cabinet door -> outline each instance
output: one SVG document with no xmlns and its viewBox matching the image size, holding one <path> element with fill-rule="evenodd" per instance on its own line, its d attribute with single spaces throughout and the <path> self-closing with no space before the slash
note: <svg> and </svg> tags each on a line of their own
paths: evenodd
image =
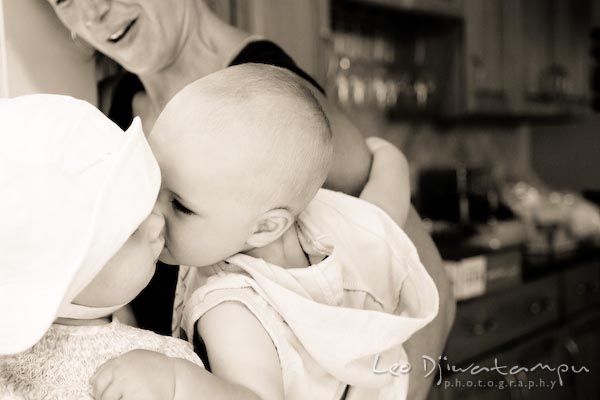
<svg viewBox="0 0 600 400">
<path fill-rule="evenodd" d="M 299 66 L 316 79 L 322 85 L 325 77 L 325 48 L 323 37 L 329 26 L 329 1 L 321 0 L 236 0 L 234 3 L 236 24 L 241 28 L 275 42 L 288 52 Z"/>
<path fill-rule="evenodd" d="M 465 34 L 464 48 L 466 81 L 466 93 L 465 103 L 467 113 L 505 113 L 511 110 L 511 86 L 513 58 L 512 46 L 514 42 L 512 38 L 511 24 L 513 0 L 464 0 Z"/>
<path fill-rule="evenodd" d="M 508 376 L 499 378 L 497 374 L 488 373 L 486 374 L 480 374 L 475 380 L 470 374 L 464 374 L 454 375 L 448 378 L 439 386 L 435 386 L 431 391 L 427 400 L 516 400 L 521 398 L 518 389 L 509 387 L 511 382 L 515 382 L 514 377 Z M 498 389 L 499 384 L 504 389 Z"/>
<path fill-rule="evenodd" d="M 589 37 L 591 0 L 519 0 L 517 18 L 518 22 L 517 31 L 520 39 L 517 43 L 519 50 L 520 73 L 517 77 L 520 81 L 518 99 L 520 111 L 527 114 L 540 115 L 570 114 L 584 111 L 589 97 L 589 52 L 590 44 Z"/>
<path fill-rule="evenodd" d="M 457 399 L 464 400 L 512 400 L 521 399 L 521 388 L 522 384 L 517 376 L 504 372 L 518 362 L 511 352 L 504 352 L 485 359 L 480 359 L 467 364 L 462 363 L 458 365 L 449 367 L 462 371 L 446 376 L 440 384 L 433 387 L 428 398 L 430 400 L 453 400 Z M 502 374 L 493 369 L 496 365 L 501 367 Z M 447 370 L 449 366 L 443 366 L 442 370 Z"/>
<path fill-rule="evenodd" d="M 482 353 L 487 352 L 517 338 L 554 323 L 558 320 L 559 282 L 557 275 L 553 275 L 524 285 L 515 290 L 502 292 L 469 302 L 459 303 L 455 323 L 448 339 L 446 353 L 449 359 L 455 364 L 462 363 Z"/>
<path fill-rule="evenodd" d="M 582 371 L 577 373 L 570 372 L 567 376 L 567 385 L 571 387 L 575 394 L 570 398 L 581 400 L 595 400 L 600 398 L 600 361 L 598 357 L 600 353 L 600 312 L 597 311 L 574 322 L 565 328 L 562 344 L 562 362 L 569 366 L 573 366 L 578 371 L 584 366 L 589 372 Z"/>
<path fill-rule="evenodd" d="M 433 388 L 428 399 L 435 400 L 516 400 L 521 398 L 518 389 L 509 387 L 510 382 L 515 382 L 513 377 L 498 378 L 498 376 L 493 374 L 482 374 L 479 378 L 485 383 L 480 386 L 473 382 L 472 376 L 462 375 L 454 376 L 445 381 L 449 386 L 445 388 L 441 386 Z M 503 390 L 491 383 L 493 382 L 498 385 L 502 385 Z"/>
<path fill-rule="evenodd" d="M 567 315 L 573 315 L 589 307 L 600 304 L 600 261 L 594 260 L 578 265 L 574 265 L 570 268 L 564 271 L 563 276 L 564 287 L 565 311 Z"/>
<path fill-rule="evenodd" d="M 556 0 L 554 27 L 555 47 L 554 52 L 559 64 L 564 65 L 568 80 L 567 84 L 568 96 L 567 100 L 574 102 L 576 106 L 583 100 L 589 99 L 590 93 L 589 79 L 590 75 L 590 54 L 591 42 L 590 38 L 592 1 L 598 0 Z"/>
<path fill-rule="evenodd" d="M 562 362 L 558 354 L 561 343 L 561 338 L 558 333 L 555 333 L 539 337 L 528 342 L 512 351 L 516 362 L 514 366 L 521 366 L 527 368 L 520 371 L 515 371 L 516 378 L 523 384 L 520 390 L 523 399 L 538 399 L 551 400 L 556 399 L 571 398 L 571 386 L 567 385 L 567 377 L 564 376 L 562 382 L 555 370 Z"/>
<path fill-rule="evenodd" d="M 589 87 L 590 69 L 589 53 L 592 0 L 464 0 L 465 28 L 464 56 L 466 79 L 465 107 L 468 113 L 508 113 L 538 116 L 569 115 L 585 113 L 590 95 Z"/>
<path fill-rule="evenodd" d="M 473 370 L 453 374 L 444 378 L 441 385 L 434 387 L 429 398 L 430 400 L 479 399 L 542 399 L 546 400 L 563 399 L 597 399 L 597 393 L 590 389 L 590 383 L 581 379 L 590 379 L 590 376 L 581 376 L 563 371 L 559 377 L 556 369 L 562 366 L 580 365 L 574 358 L 581 358 L 578 353 L 572 355 L 565 351 L 565 337 L 559 328 L 535 336 L 500 353 L 496 353 L 483 360 L 459 364 L 455 369 L 467 368 L 471 366 L 486 367 L 491 370 L 474 373 Z M 599 354 L 589 346 L 589 336 L 593 336 L 592 326 L 579 324 L 571 333 L 582 332 L 583 336 L 577 335 L 578 341 L 582 346 L 587 343 L 585 350 L 590 352 L 589 359 Z M 584 393 L 585 397 L 575 397 Z M 595 338 L 590 341 L 596 343 Z M 571 348 L 571 352 L 577 352 Z M 592 378 L 598 380 L 596 376 Z"/>
</svg>

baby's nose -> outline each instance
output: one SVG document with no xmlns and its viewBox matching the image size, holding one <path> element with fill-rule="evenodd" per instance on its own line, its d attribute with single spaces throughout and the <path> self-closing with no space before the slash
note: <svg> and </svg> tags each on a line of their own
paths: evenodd
<svg viewBox="0 0 600 400">
<path fill-rule="evenodd" d="M 152 212 L 156 214 L 158 214 L 164 217 L 165 213 L 165 211 L 170 203 L 169 200 L 168 196 L 169 197 L 168 193 L 162 190 L 159 193 L 157 200 L 155 204 Z"/>
<path fill-rule="evenodd" d="M 153 242 L 165 237 L 163 233 L 165 225 L 165 221 L 161 213 L 152 212 L 141 225 L 146 234 L 148 239 Z"/>
</svg>

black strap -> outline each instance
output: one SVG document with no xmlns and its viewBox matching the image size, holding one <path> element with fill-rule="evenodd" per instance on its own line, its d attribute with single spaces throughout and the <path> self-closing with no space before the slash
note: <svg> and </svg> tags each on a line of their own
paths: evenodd
<svg viewBox="0 0 600 400">
<path fill-rule="evenodd" d="M 296 65 L 292 58 L 282 49 L 273 42 L 263 40 L 249 43 L 234 59 L 231 63 L 230 66 L 248 63 L 258 63 L 276 66 L 287 69 L 309 82 L 322 93 L 325 94 L 324 89 L 308 74 Z"/>
</svg>

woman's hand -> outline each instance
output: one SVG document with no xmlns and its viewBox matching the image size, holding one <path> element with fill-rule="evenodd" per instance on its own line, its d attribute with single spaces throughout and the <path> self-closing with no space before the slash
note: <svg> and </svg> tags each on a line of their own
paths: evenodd
<svg viewBox="0 0 600 400">
<path fill-rule="evenodd" d="M 173 399 L 175 395 L 176 379 L 174 359 L 159 353 L 145 350 L 134 350 L 108 361 L 100 366 L 89 382 L 92 386 L 94 399 L 99 400 L 166 400 Z"/>
</svg>

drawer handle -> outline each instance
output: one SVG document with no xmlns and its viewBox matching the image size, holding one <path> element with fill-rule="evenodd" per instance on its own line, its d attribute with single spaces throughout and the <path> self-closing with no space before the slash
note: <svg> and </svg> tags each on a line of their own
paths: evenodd
<svg viewBox="0 0 600 400">
<path fill-rule="evenodd" d="M 532 302 L 529 306 L 528 310 L 531 315 L 539 315 L 545 312 L 550 311 L 554 308 L 554 306 L 553 301 L 547 298 Z"/>
<path fill-rule="evenodd" d="M 504 376 L 504 379 L 510 391 L 510 399 L 518 399 L 522 398 L 521 394 L 518 388 L 519 384 L 525 384 L 527 383 L 522 381 L 515 375 L 511 375 L 509 374 Z"/>
<path fill-rule="evenodd" d="M 475 336 L 481 336 L 485 334 L 496 330 L 498 326 L 497 322 L 493 318 L 489 318 L 483 322 L 479 322 L 473 323 L 468 325 L 467 328 L 470 333 Z"/>
<path fill-rule="evenodd" d="M 520 371 L 514 376 L 516 380 L 520 385 L 521 388 L 529 387 L 528 386 L 529 379 L 526 372 L 524 371 Z M 518 388 L 516 392 L 520 395 L 517 397 L 512 397 L 511 395 L 511 398 L 520 398 L 525 399 L 529 398 L 529 391 L 527 390 L 522 391 Z"/>
<path fill-rule="evenodd" d="M 578 345 L 571 337 L 567 337 L 562 344 L 567 351 L 569 355 L 574 362 L 579 362 L 580 360 L 580 350 Z"/>
<path fill-rule="evenodd" d="M 581 358 L 581 352 L 579 346 L 575 340 L 571 337 L 567 336 L 562 343 L 562 345 L 567 352 L 570 358 L 570 362 L 574 365 L 583 365 Z M 568 386 L 575 387 L 576 383 L 575 382 L 575 378 L 574 374 L 569 374 L 569 382 Z"/>
<path fill-rule="evenodd" d="M 598 281 L 591 281 L 583 283 L 585 282 L 578 283 L 575 290 L 576 290 L 576 295 L 581 297 L 582 296 L 592 295 L 597 294 L 600 292 L 600 285 Z"/>
</svg>

